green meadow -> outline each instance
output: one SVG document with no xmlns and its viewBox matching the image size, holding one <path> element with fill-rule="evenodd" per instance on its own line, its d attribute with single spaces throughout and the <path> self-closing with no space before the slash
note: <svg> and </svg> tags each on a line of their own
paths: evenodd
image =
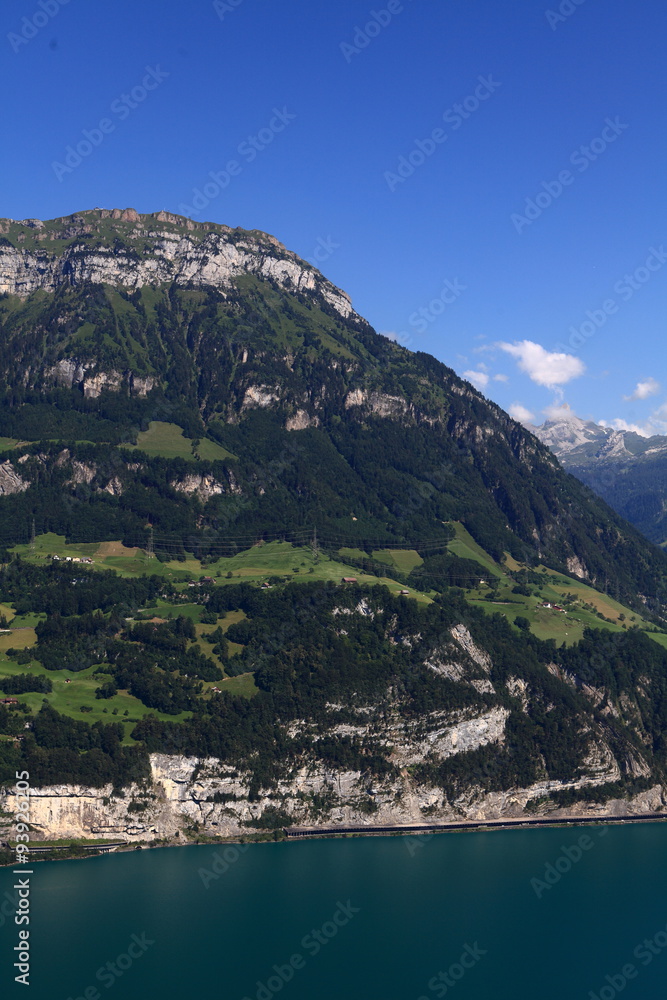
<svg viewBox="0 0 667 1000">
<path fill-rule="evenodd" d="M 151 457 L 160 457 L 168 459 L 179 458 L 194 461 L 198 459 L 212 461 L 235 458 L 232 454 L 215 442 L 207 438 L 201 439 L 196 443 L 191 439 L 185 437 L 183 429 L 174 423 L 158 421 L 152 421 L 146 431 L 139 432 L 136 445 L 122 445 L 123 448 L 141 450 Z"/>
</svg>

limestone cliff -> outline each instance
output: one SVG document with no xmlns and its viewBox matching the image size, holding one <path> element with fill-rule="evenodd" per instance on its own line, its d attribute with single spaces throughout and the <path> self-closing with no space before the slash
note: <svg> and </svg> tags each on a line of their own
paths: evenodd
<svg viewBox="0 0 667 1000">
<path fill-rule="evenodd" d="M 344 319 L 354 314 L 349 297 L 321 275 L 319 271 L 287 249 L 275 238 L 257 231 L 246 231 L 215 224 L 197 224 L 188 219 L 162 212 L 142 215 L 131 209 L 125 211 L 97 209 L 45 222 L 33 219 L 20 221 L 0 219 L 0 292 L 26 297 L 37 289 L 52 293 L 64 285 L 105 284 L 134 290 L 146 285 L 171 284 L 193 287 L 213 287 L 224 290 L 244 274 L 270 280 L 283 287 L 309 293 L 319 293 Z M 95 395 L 101 387 L 91 385 L 90 394 Z"/>
<path fill-rule="evenodd" d="M 315 764 L 301 768 L 269 792 L 250 797 L 250 777 L 215 760 L 151 754 L 152 782 L 114 792 L 111 786 L 99 788 L 59 785 L 32 790 L 31 801 L 32 841 L 76 838 L 107 837 L 132 843 L 179 838 L 182 842 L 200 835 L 231 838 L 274 827 L 279 816 L 283 822 L 308 825 L 327 824 L 374 826 L 442 821 L 481 820 L 522 817 L 529 802 L 534 805 L 554 790 L 592 788 L 618 776 L 616 761 L 604 752 L 595 772 L 572 782 L 541 781 L 526 788 L 515 788 L 500 792 L 485 792 L 473 785 L 455 802 L 448 803 L 439 789 L 414 786 L 405 767 L 397 780 L 370 783 L 357 771 L 331 771 Z M 612 799 L 604 805 L 578 804 L 575 808 L 550 810 L 549 815 L 585 814 L 605 816 L 629 812 L 639 814 L 661 811 L 667 804 L 667 789 L 657 785 L 630 800 Z M 7 817 L 13 814 L 15 805 L 12 790 L 4 791 L 0 803 Z M 457 750 L 467 749 L 485 734 L 470 731 Z M 11 837 L 11 818 L 0 827 L 0 836 Z M 452 744 L 456 727 L 450 731 L 447 751 L 458 752 Z M 538 805 L 535 815 L 545 813 Z"/>
</svg>

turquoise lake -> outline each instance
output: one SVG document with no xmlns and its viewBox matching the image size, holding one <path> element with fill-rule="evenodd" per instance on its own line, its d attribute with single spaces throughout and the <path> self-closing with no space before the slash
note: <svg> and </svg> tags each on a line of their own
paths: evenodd
<svg viewBox="0 0 667 1000">
<path fill-rule="evenodd" d="M 576 998 L 663 1000 L 667 994 L 667 824 L 657 824 L 436 835 L 430 838 L 379 837 L 253 845 L 245 849 L 208 846 L 138 851 L 81 861 L 33 864 L 30 904 L 31 986 L 15 985 L 12 950 L 19 930 L 3 909 L 0 954 L 0 988 L 2 997 L 23 996 L 38 1000 L 114 997 L 123 1000 L 202 997 L 240 1000 L 419 1000 L 453 996 L 457 1000 L 558 1000 Z M 8 868 L 0 870 L 0 898 L 6 903 L 15 878 Z"/>
</svg>

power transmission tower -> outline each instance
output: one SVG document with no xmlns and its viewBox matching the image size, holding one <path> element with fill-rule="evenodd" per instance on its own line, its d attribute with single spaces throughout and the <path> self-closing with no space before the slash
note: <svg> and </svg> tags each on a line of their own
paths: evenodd
<svg viewBox="0 0 667 1000">
<path fill-rule="evenodd" d="M 35 524 L 35 520 L 33 517 L 32 522 L 31 533 L 30 544 L 31 550 L 33 553 L 35 549 L 36 529 Z"/>
<path fill-rule="evenodd" d="M 313 530 L 312 550 L 315 563 L 319 563 L 319 554 L 317 536 L 317 529 L 315 526 Z"/>
<path fill-rule="evenodd" d="M 154 538 L 153 527 L 151 523 L 148 527 L 149 527 L 149 535 L 147 553 L 147 557 L 150 559 L 154 558 Z"/>
</svg>

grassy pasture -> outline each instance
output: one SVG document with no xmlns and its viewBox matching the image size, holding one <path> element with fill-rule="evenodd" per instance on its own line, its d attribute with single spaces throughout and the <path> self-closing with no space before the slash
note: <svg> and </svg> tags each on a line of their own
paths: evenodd
<svg viewBox="0 0 667 1000">
<path fill-rule="evenodd" d="M 201 459 L 212 461 L 233 458 L 232 454 L 214 441 L 204 438 L 195 446 L 193 440 L 185 437 L 183 429 L 174 423 L 159 421 L 151 421 L 147 430 L 138 433 L 136 445 L 122 445 L 123 448 L 141 450 L 151 457 L 161 457 L 169 459 L 180 458 L 190 461 Z"/>
</svg>

